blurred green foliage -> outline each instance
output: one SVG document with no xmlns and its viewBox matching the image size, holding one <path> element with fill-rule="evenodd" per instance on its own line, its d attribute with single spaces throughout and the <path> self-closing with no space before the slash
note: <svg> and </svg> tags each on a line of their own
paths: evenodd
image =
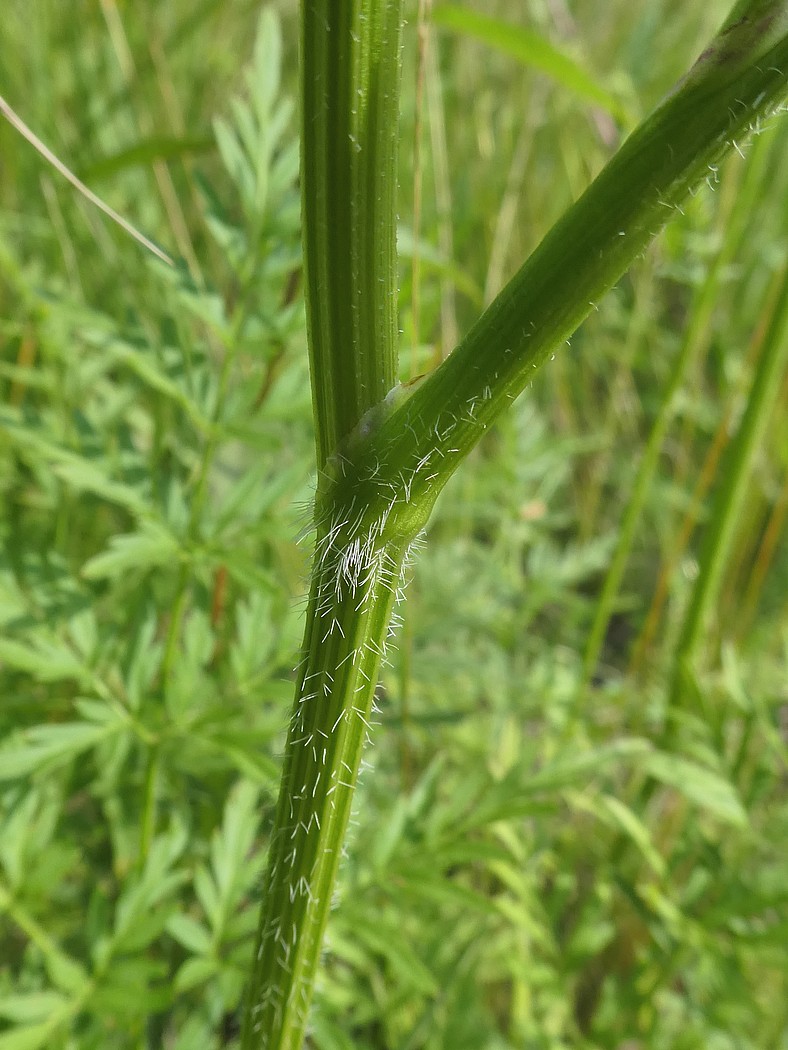
<svg viewBox="0 0 788 1050">
<path fill-rule="evenodd" d="M 254 3 L 76 4 L 6 2 L 1 30 L 0 78 L 7 101 L 89 185 L 181 260 L 173 271 L 152 261 L 72 192 L 8 126 L 0 126 L 0 537 L 0 1050 L 232 1047 L 296 661 L 308 545 L 295 542 L 307 523 L 314 457 L 300 285 L 294 4 L 281 4 L 282 40 Z M 362 786 L 316 1002 L 312 1044 L 325 1050 L 788 1048 L 787 703 L 786 419 L 778 404 L 762 406 L 764 430 L 723 566 L 712 615 L 688 660 L 676 661 L 686 611 L 710 561 L 701 554 L 712 508 L 725 505 L 729 467 L 770 324 L 779 311 L 788 256 L 786 126 L 777 122 L 717 174 L 472 456 L 440 499 L 411 588 L 398 650 L 380 685 L 381 721 Z M 425 61 L 421 228 L 412 228 L 415 28 L 407 28 L 401 165 L 402 339 L 414 373 L 448 348 L 613 150 L 623 130 L 557 69 L 534 68 L 437 19 Z M 725 13 L 722 3 L 533 1 L 516 11 L 499 1 L 482 12 L 545 40 L 635 119 L 670 89 Z M 594 660 L 587 642 L 648 439 L 661 420 L 665 426 Z M 412 273 L 419 273 L 418 316 L 412 313 Z"/>
</svg>

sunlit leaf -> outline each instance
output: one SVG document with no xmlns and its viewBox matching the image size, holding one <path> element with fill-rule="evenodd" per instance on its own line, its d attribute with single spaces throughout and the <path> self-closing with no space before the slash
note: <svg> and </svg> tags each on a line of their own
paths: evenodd
<svg viewBox="0 0 788 1050">
<path fill-rule="evenodd" d="M 629 122 L 631 118 L 619 99 L 608 91 L 578 63 L 537 32 L 469 9 L 443 3 L 433 11 L 432 20 L 436 25 L 463 33 L 487 45 L 512 56 L 522 63 L 543 72 L 584 101 L 602 107 L 619 119 Z"/>
</svg>

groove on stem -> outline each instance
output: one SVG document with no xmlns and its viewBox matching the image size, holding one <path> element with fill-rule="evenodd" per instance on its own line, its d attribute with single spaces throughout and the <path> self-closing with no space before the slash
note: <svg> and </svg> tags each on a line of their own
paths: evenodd
<svg viewBox="0 0 788 1050">
<path fill-rule="evenodd" d="M 303 172 L 308 319 L 320 478 L 316 504 L 317 544 L 293 717 L 290 726 L 242 1040 L 242 1050 L 300 1050 L 323 936 L 400 570 L 443 485 L 493 421 L 526 386 L 534 372 L 575 329 L 718 159 L 782 101 L 788 81 L 788 31 L 776 36 L 772 22 L 755 42 L 748 17 L 742 45 L 731 58 L 731 37 L 629 139 L 607 167 L 546 238 L 452 354 L 424 380 L 406 389 L 396 388 L 396 281 L 394 191 L 399 72 L 399 4 L 388 0 L 303 0 Z M 752 0 L 736 10 L 784 12 L 785 4 Z"/>
<path fill-rule="evenodd" d="M 396 155 L 398 142 L 401 0 L 302 0 L 302 88 L 303 94 L 302 173 L 306 291 L 311 376 L 319 469 L 366 412 L 394 387 L 397 371 Z"/>
<path fill-rule="evenodd" d="M 371 529 L 345 514 L 330 517 L 318 537 L 302 663 L 299 669 L 296 700 L 288 734 L 285 763 L 270 852 L 242 1045 L 243 1050 L 299 1047 L 304 1034 L 318 961 L 362 754 L 373 719 L 375 688 L 396 601 L 413 543 L 406 535 L 382 537 L 382 529 Z"/>
</svg>

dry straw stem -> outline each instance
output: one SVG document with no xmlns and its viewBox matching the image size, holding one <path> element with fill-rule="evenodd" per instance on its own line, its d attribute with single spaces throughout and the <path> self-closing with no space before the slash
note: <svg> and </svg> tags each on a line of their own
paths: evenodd
<svg viewBox="0 0 788 1050">
<path fill-rule="evenodd" d="M 13 109 L 4 98 L 0 95 L 0 115 L 4 116 L 9 122 L 34 148 L 44 159 L 80 193 L 134 239 L 159 259 L 172 267 L 174 263 L 170 256 L 146 237 L 127 220 L 89 189 L 41 140 Z"/>
<path fill-rule="evenodd" d="M 303 175 L 308 322 L 320 476 L 315 511 L 316 547 L 302 655 L 273 832 L 242 1040 L 243 1050 L 297 1050 L 302 1045 L 319 957 L 363 747 L 372 715 L 375 685 L 404 564 L 443 485 L 497 417 L 530 381 L 536 369 L 565 341 L 682 203 L 715 169 L 721 158 L 782 107 L 788 81 L 788 2 L 742 2 L 687 77 L 631 136 L 582 197 L 562 218 L 449 357 L 426 378 L 406 388 L 397 387 L 396 275 L 394 203 L 399 85 L 400 4 L 391 0 L 304 0 L 302 7 Z"/>
</svg>

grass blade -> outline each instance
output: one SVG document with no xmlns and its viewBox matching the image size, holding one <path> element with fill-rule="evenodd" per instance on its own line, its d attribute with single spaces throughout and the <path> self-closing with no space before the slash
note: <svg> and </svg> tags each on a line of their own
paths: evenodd
<svg viewBox="0 0 788 1050">
<path fill-rule="evenodd" d="M 625 124 L 631 124 L 631 115 L 616 96 L 607 90 L 579 64 L 552 44 L 539 33 L 468 9 L 450 5 L 441 5 L 433 12 L 432 19 L 437 26 L 457 31 L 516 59 L 522 64 L 544 73 L 584 102 L 600 107 Z"/>
</svg>

